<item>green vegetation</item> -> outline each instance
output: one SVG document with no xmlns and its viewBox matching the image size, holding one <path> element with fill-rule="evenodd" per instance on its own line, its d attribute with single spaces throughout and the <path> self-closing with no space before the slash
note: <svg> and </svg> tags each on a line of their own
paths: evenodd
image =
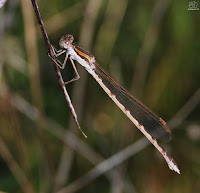
<svg viewBox="0 0 200 193">
<path fill-rule="evenodd" d="M 141 141 L 137 151 L 116 166 L 112 167 L 113 162 L 104 164 L 103 169 L 110 166 L 111 168 L 101 173 L 101 169 L 92 170 L 105 160 L 141 140 L 143 136 L 140 132 L 109 98 L 91 76 L 77 62 L 76 65 L 81 78 L 77 81 L 66 86 L 77 114 L 82 130 L 88 135 L 87 140 L 82 136 L 74 122 L 51 61 L 47 54 L 47 49 L 42 35 L 30 0 L 14 1 L 7 1 L 0 11 L 0 191 L 20 193 L 49 192 L 79 192 L 83 193 L 130 192 L 175 193 L 198 192 L 200 188 L 200 145 L 200 56 L 200 10 L 188 11 L 188 2 L 163 0 L 152 1 L 110 0 L 69 0 L 48 0 L 38 1 L 39 9 L 51 43 L 58 49 L 58 43 L 61 36 L 65 34 L 73 34 L 76 43 L 92 53 L 100 65 L 105 69 L 128 90 L 164 119 L 168 123 L 173 135 L 172 141 L 168 143 L 160 142 L 175 160 L 181 171 L 181 176 L 171 171 L 163 158 L 152 145 L 139 149 L 147 142 Z M 66 69 L 61 71 L 66 82 L 74 76 L 69 60 Z"/>
</svg>

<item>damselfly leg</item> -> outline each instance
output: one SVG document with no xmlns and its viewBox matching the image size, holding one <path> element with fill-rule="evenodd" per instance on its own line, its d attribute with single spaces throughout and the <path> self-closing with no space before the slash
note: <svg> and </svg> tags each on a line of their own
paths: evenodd
<svg viewBox="0 0 200 193">
<path fill-rule="evenodd" d="M 51 44 L 51 48 L 53 52 L 54 57 L 52 57 L 48 52 L 48 55 L 51 59 L 59 68 L 63 69 L 65 68 L 68 57 L 68 55 L 67 50 L 63 49 L 57 51 L 55 47 L 52 45 Z M 87 136 L 82 130 L 79 124 L 76 113 L 70 99 L 69 95 L 67 93 L 67 100 L 70 108 L 72 112 L 73 117 L 79 129 L 84 136 L 86 139 L 87 137 Z M 75 70 L 76 76 L 76 77 L 71 79 L 70 81 L 66 82 L 65 82 L 60 86 L 64 86 L 65 90 L 66 89 L 64 85 L 65 85 L 69 83 L 79 79 L 80 77 L 78 73 L 74 63 L 72 59 L 71 58 L 70 56 L 70 60 L 72 64 L 73 69 Z M 64 53 L 66 53 L 66 55 L 63 63 L 60 62 L 56 57 L 57 57 L 63 54 Z"/>
<path fill-rule="evenodd" d="M 48 55 L 56 64 L 59 68 L 64 69 L 66 65 L 68 57 L 68 52 L 67 54 L 66 50 L 62 49 L 64 50 L 61 49 L 57 51 L 55 47 L 52 44 L 51 47 L 54 54 L 55 58 L 51 57 L 49 53 Z M 80 75 L 79 75 L 75 65 L 74 62 L 71 57 L 69 57 L 70 61 L 75 72 L 75 77 L 70 80 L 66 82 L 64 82 L 64 86 L 65 85 L 74 81 L 78 80 L 80 77 Z M 63 63 L 59 62 L 61 61 L 56 58 L 64 53 L 66 53 L 66 55 Z"/>
</svg>

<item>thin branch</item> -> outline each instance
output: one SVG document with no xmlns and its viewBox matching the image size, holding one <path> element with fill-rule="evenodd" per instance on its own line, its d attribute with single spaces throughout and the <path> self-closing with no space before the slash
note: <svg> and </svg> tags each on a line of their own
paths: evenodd
<svg viewBox="0 0 200 193">
<path fill-rule="evenodd" d="M 53 60 L 54 68 L 55 70 L 60 84 L 62 89 L 65 96 L 65 98 L 71 111 L 73 117 L 76 123 L 80 130 L 80 128 L 79 124 L 75 110 L 71 102 L 71 100 L 64 84 L 64 82 L 60 71 L 58 67 L 54 61 Z M 54 56 L 48 36 L 43 23 L 39 10 L 36 0 L 31 0 L 32 2 L 33 8 L 34 8 L 37 19 L 40 26 L 41 31 L 43 35 L 44 40 L 48 50 L 49 55 L 53 58 L 54 58 Z"/>
</svg>

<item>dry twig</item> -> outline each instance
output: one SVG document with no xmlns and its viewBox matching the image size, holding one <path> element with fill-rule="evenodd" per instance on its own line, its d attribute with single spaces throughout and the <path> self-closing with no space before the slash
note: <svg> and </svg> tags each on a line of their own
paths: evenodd
<svg viewBox="0 0 200 193">
<path fill-rule="evenodd" d="M 58 77 L 60 85 L 63 90 L 64 95 L 70 109 L 73 117 L 76 123 L 80 130 L 81 130 L 77 117 L 76 113 L 72 104 L 64 83 L 61 73 L 58 67 L 54 61 L 52 59 L 54 66 L 54 68 Z M 36 0 L 31 0 L 33 5 L 38 22 L 40 26 L 40 28 L 48 50 L 48 54 L 52 57 L 50 58 L 54 58 L 54 56 L 53 51 L 52 51 L 50 42 L 46 31 L 40 14 Z"/>
</svg>

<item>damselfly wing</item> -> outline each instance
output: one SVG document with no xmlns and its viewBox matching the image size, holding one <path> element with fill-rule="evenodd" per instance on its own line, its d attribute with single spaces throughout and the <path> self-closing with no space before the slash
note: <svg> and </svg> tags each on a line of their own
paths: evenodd
<svg viewBox="0 0 200 193">
<path fill-rule="evenodd" d="M 62 49 L 58 51 L 52 46 L 53 51 L 56 57 L 66 52 L 65 60 L 63 64 L 57 59 L 52 59 L 57 62 L 58 66 L 63 69 L 65 67 L 68 55 L 72 63 L 74 69 L 75 67 L 73 60 L 74 60 L 81 64 L 93 77 L 100 85 L 108 95 L 116 104 L 127 116 L 136 126 L 149 140 L 158 150 L 163 156 L 168 164 L 169 168 L 175 171 L 180 174 L 180 172 L 177 165 L 171 156 L 158 144 L 156 138 L 165 141 L 170 141 L 172 137 L 171 138 L 171 133 L 166 124 L 164 120 L 154 113 L 135 97 L 133 96 L 126 90 L 121 86 L 102 68 L 97 63 L 94 56 L 89 52 L 78 46 L 73 42 L 74 39 L 72 35 L 66 35 L 61 38 L 59 43 Z M 77 70 L 75 69 L 75 70 L 77 74 Z"/>
</svg>

